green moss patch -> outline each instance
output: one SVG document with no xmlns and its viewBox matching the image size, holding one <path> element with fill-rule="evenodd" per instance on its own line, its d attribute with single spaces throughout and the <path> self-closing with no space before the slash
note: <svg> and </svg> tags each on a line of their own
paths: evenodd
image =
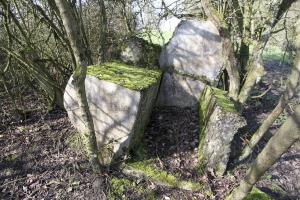
<svg viewBox="0 0 300 200">
<path fill-rule="evenodd" d="M 202 153 L 201 154 L 205 141 L 205 136 L 206 138 L 205 132 L 208 121 L 213 109 L 215 104 L 212 101 L 213 96 L 212 93 L 212 89 L 209 87 L 205 87 L 205 88 L 200 98 L 199 103 L 199 116 L 200 124 L 199 145 L 199 154 L 200 168 L 203 169 L 203 166 L 207 159 L 207 158 L 204 157 Z"/>
<path fill-rule="evenodd" d="M 257 188 L 255 187 L 253 187 L 252 191 L 248 194 L 246 198 L 243 199 L 245 200 L 272 200 L 272 198 L 268 195 Z"/>
<path fill-rule="evenodd" d="M 120 85 L 129 89 L 140 91 L 141 90 L 149 88 L 152 85 L 158 82 L 161 76 L 161 72 L 158 70 L 154 70 L 136 67 L 121 63 L 115 61 L 113 62 L 108 62 L 98 66 L 89 66 L 87 69 L 87 75 L 96 76 L 98 79 L 108 81 Z"/>
<path fill-rule="evenodd" d="M 238 110 L 234 102 L 229 97 L 226 91 L 216 88 L 212 88 L 213 95 L 216 97 L 216 102 L 218 106 L 220 106 L 221 109 L 227 112 L 238 112 Z"/>
<path fill-rule="evenodd" d="M 78 151 L 83 152 L 84 146 L 82 139 L 79 133 L 77 132 L 75 132 L 75 133 L 69 136 L 66 140 L 66 144 L 72 149 L 76 151 Z"/>
<path fill-rule="evenodd" d="M 204 184 L 189 182 L 191 181 L 185 181 L 180 179 L 173 175 L 168 173 L 168 172 L 161 170 L 158 169 L 155 165 L 155 161 L 150 159 L 148 160 L 129 163 L 127 165 L 130 169 L 134 169 L 141 172 L 149 179 L 161 185 L 167 186 L 168 187 L 179 188 L 194 191 L 199 191 L 204 189 L 205 185 Z M 210 194 L 208 191 L 208 195 Z"/>
<path fill-rule="evenodd" d="M 111 186 L 109 194 L 109 199 L 131 199 L 127 197 L 133 195 L 136 197 L 149 200 L 153 200 L 156 199 L 156 196 L 154 192 L 153 192 L 145 186 L 141 184 L 138 184 L 134 181 L 129 179 L 113 177 L 111 180 Z"/>
</svg>

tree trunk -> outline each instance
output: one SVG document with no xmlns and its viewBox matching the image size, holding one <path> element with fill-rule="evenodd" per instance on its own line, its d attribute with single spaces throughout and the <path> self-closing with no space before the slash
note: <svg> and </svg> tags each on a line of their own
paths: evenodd
<svg viewBox="0 0 300 200">
<path fill-rule="evenodd" d="M 283 111 L 289 101 L 294 95 L 296 91 L 298 85 L 300 74 L 300 31 L 298 26 L 296 31 L 298 35 L 296 41 L 297 55 L 294 62 L 294 66 L 293 67 L 287 83 L 287 88 L 283 95 L 281 97 L 278 104 L 277 105 L 270 115 L 265 119 L 257 131 L 255 132 L 250 141 L 247 145 L 242 152 L 242 153 L 239 158 L 239 162 L 247 158 L 252 152 L 254 148 L 267 131 L 269 128 Z M 300 23 L 300 20 L 298 20 L 298 23 Z"/>
<path fill-rule="evenodd" d="M 296 0 L 283 0 L 278 6 L 274 13 L 271 15 L 269 21 L 270 21 L 265 29 L 265 31 L 258 37 L 256 41 L 250 41 L 252 42 L 254 47 L 252 55 L 249 60 L 248 67 L 248 73 L 244 84 L 241 90 L 238 98 L 240 103 L 244 104 L 250 95 L 250 93 L 252 89 L 261 79 L 264 75 L 265 74 L 264 67 L 262 61 L 262 54 L 264 49 L 272 34 L 274 28 L 282 17 L 283 15 L 290 7 Z"/>
<path fill-rule="evenodd" d="M 240 49 L 239 62 L 240 62 L 242 75 L 245 76 L 247 69 L 246 69 L 248 64 L 250 52 L 249 45 L 250 47 L 251 33 L 251 22 L 252 12 L 253 0 L 248 0 L 244 1 L 242 20 L 243 22 L 242 33 L 242 37 Z"/>
<path fill-rule="evenodd" d="M 255 42 L 256 44 L 254 44 L 253 53 L 248 63 L 248 73 L 246 77 L 246 79 L 243 85 L 239 94 L 238 99 L 240 103 L 245 104 L 250 94 L 250 93 L 255 85 L 256 84 L 261 81 L 261 79 L 265 74 L 264 66 L 263 65 L 262 57 L 263 47 L 261 43 L 257 44 L 259 42 Z"/>
<path fill-rule="evenodd" d="M 38 81 L 39 85 L 46 93 L 49 99 L 49 101 L 52 106 L 56 105 L 59 107 L 63 109 L 64 108 L 63 103 L 63 93 L 61 87 L 53 80 L 48 71 L 47 71 L 39 65 L 34 64 L 29 61 L 18 54 L 4 47 L 0 47 L 0 49 L 4 51 L 9 55 L 16 59 L 20 64 L 20 67 L 22 67 L 24 71 L 28 76 L 29 77 L 33 77 Z"/>
<path fill-rule="evenodd" d="M 38 57 L 36 52 L 31 42 L 26 33 L 26 29 L 23 28 L 19 22 L 17 17 L 15 15 L 11 10 L 7 1 L 8 0 L 0 0 L 0 4 L 6 13 L 4 16 L 4 23 L 5 30 L 7 34 L 8 40 L 8 48 L 1 46 L 0 49 L 6 52 L 9 57 L 14 57 L 20 64 L 23 69 L 28 75 L 28 77 L 32 76 L 37 80 L 41 88 L 45 91 L 47 95 L 49 100 L 49 104 L 52 108 L 55 105 L 63 109 L 64 108 L 63 103 L 63 93 L 61 88 L 53 79 L 48 72 L 45 67 L 38 65 L 33 63 L 24 56 L 14 52 L 12 49 L 12 40 L 14 39 L 19 42 L 21 42 L 10 32 L 11 26 L 11 21 L 13 21 L 24 38 L 26 43 L 34 56 Z"/>
<path fill-rule="evenodd" d="M 241 200 L 246 197 L 251 190 L 254 185 L 265 172 L 275 163 L 277 159 L 291 147 L 296 141 L 300 139 L 300 105 L 298 105 L 295 110 L 295 111 L 280 128 L 277 132 L 269 141 L 263 150 L 252 164 L 250 168 L 247 172 L 245 177 L 237 188 L 233 190 L 231 194 L 225 200 Z"/>
<path fill-rule="evenodd" d="M 85 87 L 85 81 L 87 66 L 93 63 L 89 63 L 91 61 L 88 49 L 85 47 L 80 26 L 78 22 L 75 18 L 75 15 L 71 6 L 68 1 L 62 0 L 55 0 L 55 2 L 59 11 L 65 28 L 73 50 L 77 64 L 76 69 L 73 75 L 73 82 L 75 89 L 77 93 L 77 98 L 82 119 L 83 119 L 86 128 L 85 132 L 81 133 L 87 154 L 90 162 L 95 173 L 99 173 L 101 168 L 100 167 L 98 156 L 98 152 L 95 133 L 93 121 L 89 108 L 86 96 Z"/>
<path fill-rule="evenodd" d="M 104 0 L 98 0 L 98 4 L 100 8 L 99 14 L 100 20 L 100 24 L 99 24 L 101 27 L 100 34 L 99 36 L 100 38 L 99 43 L 100 41 L 98 64 L 100 64 L 106 61 L 107 59 L 107 51 L 108 41 L 107 43 L 108 28 L 106 12 L 106 8 L 105 5 Z"/>
</svg>

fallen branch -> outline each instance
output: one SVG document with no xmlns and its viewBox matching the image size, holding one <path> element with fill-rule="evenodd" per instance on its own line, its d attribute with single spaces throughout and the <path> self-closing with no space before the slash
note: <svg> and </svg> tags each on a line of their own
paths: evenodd
<svg viewBox="0 0 300 200">
<path fill-rule="evenodd" d="M 253 96 L 250 98 L 255 99 L 260 98 L 267 94 L 272 88 L 273 84 L 270 84 L 267 90 L 266 90 L 262 93 L 261 94 L 256 96 Z"/>
</svg>

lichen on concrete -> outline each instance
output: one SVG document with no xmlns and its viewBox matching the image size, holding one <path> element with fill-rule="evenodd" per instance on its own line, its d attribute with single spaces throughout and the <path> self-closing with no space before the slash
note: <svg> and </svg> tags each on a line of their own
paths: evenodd
<svg viewBox="0 0 300 200">
<path fill-rule="evenodd" d="M 115 61 L 109 62 L 99 65 L 88 66 L 87 71 L 87 75 L 94 76 L 101 80 L 108 81 L 122 86 L 126 88 L 139 91 L 145 89 L 158 82 L 161 76 L 161 71 L 152 69 L 147 69 L 139 67 L 129 65 Z"/>
</svg>

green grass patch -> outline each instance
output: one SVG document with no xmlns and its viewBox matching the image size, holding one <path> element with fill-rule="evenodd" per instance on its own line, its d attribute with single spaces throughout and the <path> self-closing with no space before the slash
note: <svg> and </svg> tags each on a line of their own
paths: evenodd
<svg viewBox="0 0 300 200">
<path fill-rule="evenodd" d="M 138 37 L 139 37 L 149 42 L 149 43 L 156 44 L 162 46 L 166 44 L 172 38 L 173 34 L 173 32 L 169 31 L 164 31 L 160 33 L 160 32 L 156 30 L 151 30 L 153 31 L 146 31 L 139 34 Z"/>
<path fill-rule="evenodd" d="M 87 75 L 96 76 L 98 79 L 108 81 L 120 85 L 129 89 L 140 91 L 141 90 L 149 88 L 152 85 L 158 82 L 161 76 L 161 72 L 159 70 L 147 69 L 133 66 L 118 62 L 114 61 L 112 62 L 108 62 L 98 66 L 89 66 L 87 70 Z"/>
<path fill-rule="evenodd" d="M 281 48 L 274 46 L 270 47 L 267 47 L 264 51 L 262 56 L 264 61 L 272 61 L 270 60 L 283 61 L 285 63 L 291 63 L 292 59 L 291 59 L 289 54 L 287 52 L 285 53 Z"/>
</svg>

